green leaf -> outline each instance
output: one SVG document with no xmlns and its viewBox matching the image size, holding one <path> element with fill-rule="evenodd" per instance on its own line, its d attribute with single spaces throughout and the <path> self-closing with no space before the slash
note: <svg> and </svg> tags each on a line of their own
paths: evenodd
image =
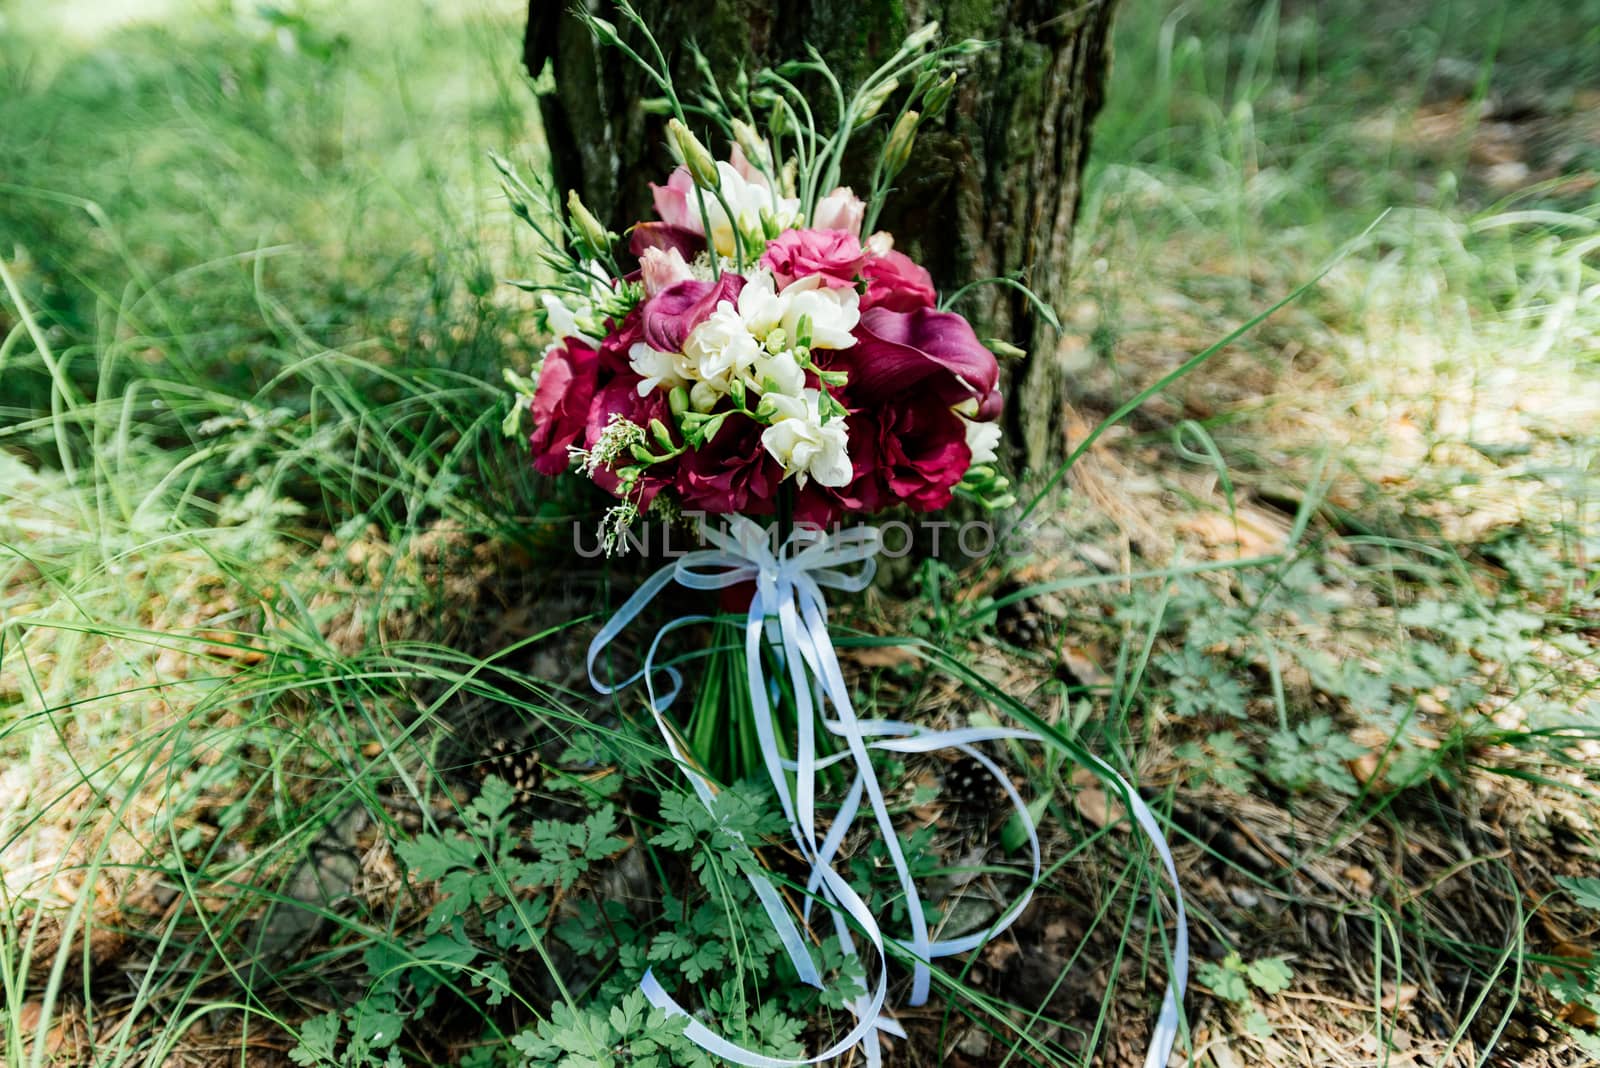
<svg viewBox="0 0 1600 1068">
<path fill-rule="evenodd" d="M 1245 1015 L 1244 1027 L 1247 1034 L 1260 1039 L 1270 1038 L 1274 1033 L 1274 1028 L 1270 1021 L 1258 1008 L 1253 1008 Z"/>
<path fill-rule="evenodd" d="M 1249 990 L 1246 983 L 1242 961 L 1237 953 L 1230 953 L 1222 963 L 1204 962 L 1196 966 L 1196 978 L 1217 996 L 1229 1002 L 1242 1003 L 1249 1000 Z"/>
<path fill-rule="evenodd" d="M 1248 978 L 1257 988 L 1268 994 L 1276 994 L 1288 989 L 1292 982 L 1292 972 L 1284 957 L 1271 957 L 1254 961 L 1247 965 L 1245 970 Z"/>
<path fill-rule="evenodd" d="M 335 1013 L 329 1013 L 309 1019 L 301 1025 L 297 1044 L 288 1056 L 296 1065 L 311 1066 L 336 1063 L 335 1052 L 342 1025 L 340 1017 Z"/>
<path fill-rule="evenodd" d="M 1014 812 L 1001 830 L 1001 846 L 1008 853 L 1015 853 L 1027 845 L 1027 829 L 1019 813 Z M 1039 824 L 1051 800 L 1050 795 L 1046 794 L 1034 799 L 1027 807 L 1028 814 L 1035 826 Z"/>
<path fill-rule="evenodd" d="M 1575 902 L 1581 907 L 1600 912 L 1600 878 L 1588 877 L 1557 877 L 1557 883 L 1572 896 Z"/>
</svg>

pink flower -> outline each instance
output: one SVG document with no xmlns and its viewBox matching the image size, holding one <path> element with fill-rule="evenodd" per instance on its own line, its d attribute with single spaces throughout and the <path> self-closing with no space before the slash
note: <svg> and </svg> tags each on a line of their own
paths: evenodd
<svg viewBox="0 0 1600 1068">
<path fill-rule="evenodd" d="M 552 477 L 567 471 L 570 461 L 568 447 L 576 443 L 584 433 L 598 382 L 598 355 L 595 349 L 576 339 L 569 338 L 560 346 L 546 354 L 531 408 L 533 427 L 530 441 L 535 470 Z"/>
<path fill-rule="evenodd" d="M 842 186 L 835 189 L 819 201 L 813 213 L 812 226 L 820 230 L 838 230 L 859 238 L 865 214 L 865 203 L 848 187 Z"/>
<path fill-rule="evenodd" d="M 861 271 L 867 282 L 867 287 L 861 301 L 862 311 L 878 306 L 899 312 L 910 312 L 920 308 L 933 308 L 937 295 L 931 277 L 927 271 L 902 253 L 889 249 L 881 253 L 867 256 Z"/>
<path fill-rule="evenodd" d="M 797 229 L 785 231 L 769 244 L 759 263 L 772 271 L 780 288 L 802 277 L 821 275 L 825 285 L 831 288 L 853 287 L 864 262 L 864 254 L 857 236 L 840 230 Z"/>
<path fill-rule="evenodd" d="M 742 276 L 725 271 L 715 283 L 691 279 L 675 283 L 649 299 L 642 306 L 643 339 L 660 352 L 679 353 L 690 332 L 710 315 L 722 300 L 735 301 L 746 280 Z"/>
<path fill-rule="evenodd" d="M 642 282 L 647 296 L 653 296 L 672 285 L 692 278 L 692 273 L 677 247 L 664 250 L 659 247 L 648 247 L 639 254 Z"/>
<path fill-rule="evenodd" d="M 670 226 L 685 229 L 703 235 L 703 228 L 690 209 L 690 198 L 694 196 L 694 183 L 687 169 L 680 165 L 674 170 L 665 186 L 661 186 L 651 183 L 652 197 L 658 219 Z"/>
<path fill-rule="evenodd" d="M 855 333 L 856 346 L 839 354 L 832 363 L 848 371 L 850 396 L 870 409 L 882 404 L 903 405 L 911 394 L 928 395 L 947 408 L 970 398 L 978 398 L 981 419 L 991 417 L 999 404 L 997 362 L 993 354 L 978 340 L 969 323 L 960 315 L 923 308 L 904 313 L 877 306 L 863 313 Z"/>
<path fill-rule="evenodd" d="M 740 145 L 736 142 L 730 145 L 729 164 L 739 176 L 747 182 L 764 189 L 770 187 L 766 176 L 751 163 Z"/>
<path fill-rule="evenodd" d="M 770 514 L 775 510 L 778 487 L 784 473 L 781 466 L 761 444 L 762 427 L 749 418 L 734 415 L 729 417 L 715 437 L 699 449 L 691 449 L 681 457 L 675 486 L 686 509 L 716 513 Z"/>
</svg>

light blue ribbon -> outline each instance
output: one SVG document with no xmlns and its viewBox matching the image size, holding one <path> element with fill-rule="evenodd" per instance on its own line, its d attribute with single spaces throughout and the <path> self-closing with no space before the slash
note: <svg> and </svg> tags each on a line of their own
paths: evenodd
<svg viewBox="0 0 1600 1068">
<path fill-rule="evenodd" d="M 1027 906 L 1041 875 L 1041 850 L 1034 821 L 1009 777 L 974 745 L 997 740 L 1043 741 L 1033 732 L 1016 728 L 974 727 L 937 731 L 898 721 L 857 719 L 828 631 L 823 588 L 859 592 L 872 581 L 879 544 L 877 530 L 862 526 L 831 533 L 799 528 L 775 551 L 766 529 L 746 517 L 730 516 L 725 532 L 702 523 L 701 536 L 715 548 L 686 554 L 648 579 L 596 635 L 587 654 L 588 676 L 599 693 L 610 694 L 641 680 L 667 748 L 710 811 L 716 790 L 688 759 L 664 713 L 683 686 L 677 669 L 654 664 L 663 638 L 674 630 L 712 617 L 682 616 L 663 626 L 651 643 L 640 670 L 618 684 L 606 685 L 596 675 L 596 659 L 667 585 L 710 591 L 753 581 L 756 588 L 745 623 L 746 668 L 760 752 L 797 848 L 810 867 L 802 920 L 809 923 L 814 901 L 826 904 L 843 952 L 857 957 L 859 932 L 878 960 L 875 982 L 846 1003 L 858 1023 L 833 1046 L 807 1059 L 774 1058 L 731 1043 L 691 1016 L 647 970 L 640 987 L 650 1002 L 670 1015 L 688 1017 L 685 1035 L 715 1057 L 752 1068 L 793 1068 L 833 1060 L 860 1045 L 870 1068 L 881 1065 L 880 1031 L 904 1037 L 904 1031 L 885 1010 L 888 941 L 912 959 L 911 1006 L 924 1005 L 930 993 L 931 960 L 978 949 L 1010 926 Z M 964 936 L 938 940 L 929 932 L 920 893 L 910 871 L 868 752 L 926 753 L 949 747 L 974 759 L 1002 788 L 1026 830 L 1033 872 L 1028 888 L 988 928 Z M 1170 977 L 1144 1068 L 1165 1066 L 1179 1034 L 1181 1002 L 1188 971 L 1187 922 L 1175 864 L 1154 815 L 1124 778 L 1093 754 L 1080 754 L 1092 771 L 1118 788 L 1139 826 L 1154 844 L 1175 894 L 1176 930 Z M 868 906 L 832 865 L 862 806 L 869 805 L 901 889 L 911 930 L 908 939 L 887 939 Z M 820 989 L 824 986 L 795 918 L 771 882 L 750 864 L 750 882 L 802 982 Z M 770 645 L 789 676 L 798 718 L 794 760 L 782 758 L 761 653 Z M 817 774 L 829 766 L 853 763 L 853 780 L 827 834 L 819 841 L 816 832 Z M 839 752 L 819 759 L 815 739 L 818 722 L 845 747 Z M 664 692 L 657 693 L 657 675 L 666 678 Z"/>
</svg>

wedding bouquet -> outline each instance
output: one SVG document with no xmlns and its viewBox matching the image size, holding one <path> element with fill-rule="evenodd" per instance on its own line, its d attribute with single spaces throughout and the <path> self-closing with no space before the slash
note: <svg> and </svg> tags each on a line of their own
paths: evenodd
<svg viewBox="0 0 1600 1068">
<path fill-rule="evenodd" d="M 907 167 L 917 130 L 949 103 L 960 58 L 983 47 L 971 42 L 935 47 L 936 26 L 918 32 L 848 96 L 819 58 L 792 63 L 724 88 L 711 80 L 692 108 L 679 99 L 665 58 L 641 20 L 623 4 L 646 49 L 636 51 L 608 22 L 580 13 L 599 39 L 626 52 L 661 89 L 668 144 L 679 166 L 653 187 L 655 216 L 613 235 L 574 193 L 542 215 L 533 206 L 543 197 L 507 172 L 513 205 L 544 236 L 551 277 L 535 283 L 552 340 L 532 379 L 515 380 L 529 400 L 533 465 L 546 476 L 578 473 L 617 499 L 599 525 L 607 550 L 624 548 L 629 527 L 642 514 L 697 515 L 706 548 L 675 560 L 643 585 L 598 633 L 589 651 L 590 680 L 605 694 L 642 679 L 667 747 L 709 809 L 723 784 L 752 776 L 768 781 L 807 871 L 803 908 L 793 909 L 758 863 L 745 870 L 801 982 L 825 982 L 803 927 L 822 905 L 847 956 L 872 948 L 877 981 L 855 981 L 840 1000 L 858 1019 L 852 1031 L 808 1061 L 783 1060 L 730 1043 L 699 1017 L 684 1032 L 711 1055 L 745 1065 L 816 1063 L 859 1046 L 877 1064 L 880 1032 L 902 1033 L 886 1007 L 888 957 L 894 951 L 911 965 L 913 1006 L 929 997 L 931 960 L 980 948 L 1025 909 L 1042 865 L 1031 809 L 981 742 L 1039 740 L 1033 731 L 984 723 L 946 730 L 858 717 L 828 632 L 824 589 L 862 590 L 872 578 L 877 535 L 873 527 L 841 525 L 892 508 L 935 512 L 960 495 L 992 510 L 1012 503 L 1006 479 L 996 471 L 1002 401 L 996 341 L 985 342 L 876 222 L 895 179 Z M 948 747 L 976 760 L 1013 806 L 1030 848 L 1031 878 L 992 924 L 944 938 L 931 926 L 874 767 L 873 753 L 928 753 Z M 684 615 L 660 629 L 636 675 L 618 684 L 600 678 L 601 657 L 654 597 L 673 584 L 747 599 L 736 636 L 708 669 L 685 726 L 665 715 L 685 680 L 654 661 L 665 634 L 712 617 Z M 908 932 L 893 937 L 835 865 L 857 818 L 875 828 L 896 874 Z M 867 183 L 859 194 L 839 179 L 847 144 L 875 122 L 886 128 Z M 1186 951 L 1180 900 L 1175 969 L 1149 1063 L 1165 1064 L 1176 1030 Z M 1149 811 L 1111 769 L 1089 756 L 1097 773 L 1114 780 L 1173 871 Z M 826 87 L 838 119 L 831 132 L 819 131 L 802 79 Z M 658 1009 L 690 1016 L 647 972 L 642 988 Z M 716 159 L 692 126 L 728 142 L 726 159 Z"/>
</svg>

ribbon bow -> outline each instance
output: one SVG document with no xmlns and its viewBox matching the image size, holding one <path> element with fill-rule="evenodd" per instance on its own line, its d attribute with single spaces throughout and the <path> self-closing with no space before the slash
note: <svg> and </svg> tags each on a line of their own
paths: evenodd
<svg viewBox="0 0 1600 1068">
<path fill-rule="evenodd" d="M 602 683 L 594 671 L 598 657 L 669 583 L 704 591 L 755 583 L 745 625 L 746 667 L 759 748 L 797 850 L 810 867 L 802 920 L 809 922 L 812 904 L 820 899 L 830 913 L 843 952 L 858 955 L 854 931 L 863 936 L 879 960 L 875 983 L 847 1003 L 858 1024 L 831 1047 L 807 1059 L 781 1059 L 753 1051 L 722 1038 L 688 1013 L 648 970 L 640 983 L 647 1000 L 670 1015 L 689 1017 L 684 1034 L 711 1055 L 750 1068 L 792 1068 L 829 1061 L 860 1045 L 871 1068 L 881 1065 L 880 1031 L 904 1037 L 904 1030 L 885 1011 L 888 943 L 906 952 L 912 963 L 911 1006 L 923 1005 L 929 996 L 932 960 L 977 949 L 1008 928 L 1027 907 L 1041 874 L 1041 850 L 1034 821 L 1008 776 L 973 745 L 996 740 L 1043 741 L 1032 731 L 997 726 L 935 731 L 899 721 L 857 719 L 828 631 L 824 588 L 853 592 L 867 588 L 875 572 L 879 532 L 867 526 L 828 533 L 801 527 L 774 550 L 766 530 L 748 518 L 731 515 L 725 533 L 702 521 L 701 536 L 716 548 L 688 553 L 650 577 L 622 606 L 591 642 L 586 662 L 591 683 L 601 694 L 611 694 L 642 679 L 666 746 L 707 808 L 713 809 L 714 788 L 687 757 L 664 713 L 683 687 L 676 668 L 654 664 L 662 640 L 675 629 L 712 618 L 702 615 L 680 617 L 663 626 L 652 641 L 640 670 L 616 685 Z M 1030 848 L 1032 877 L 1026 890 L 987 928 L 957 938 L 933 939 L 869 752 L 926 753 L 948 747 L 968 755 L 996 780 L 1020 817 Z M 911 935 L 903 939 L 888 939 L 868 906 L 832 865 L 865 800 L 869 806 L 904 896 Z M 1093 754 L 1077 753 L 1096 773 L 1118 787 L 1136 821 L 1155 846 L 1175 893 L 1177 923 L 1171 975 L 1145 1064 L 1147 1068 L 1164 1067 L 1176 1041 L 1188 963 L 1186 917 L 1173 859 L 1152 813 L 1127 781 Z M 751 865 L 750 882 L 802 982 L 821 990 L 823 982 L 795 919 L 772 883 Z M 770 645 L 790 679 L 798 717 L 793 760 L 783 758 L 778 742 L 762 653 Z M 826 835 L 819 841 L 816 826 L 816 778 L 825 767 L 852 762 L 853 779 Z M 842 751 L 819 759 L 815 733 L 818 722 L 844 746 Z M 657 693 L 657 675 L 667 678 L 665 692 Z"/>
</svg>

